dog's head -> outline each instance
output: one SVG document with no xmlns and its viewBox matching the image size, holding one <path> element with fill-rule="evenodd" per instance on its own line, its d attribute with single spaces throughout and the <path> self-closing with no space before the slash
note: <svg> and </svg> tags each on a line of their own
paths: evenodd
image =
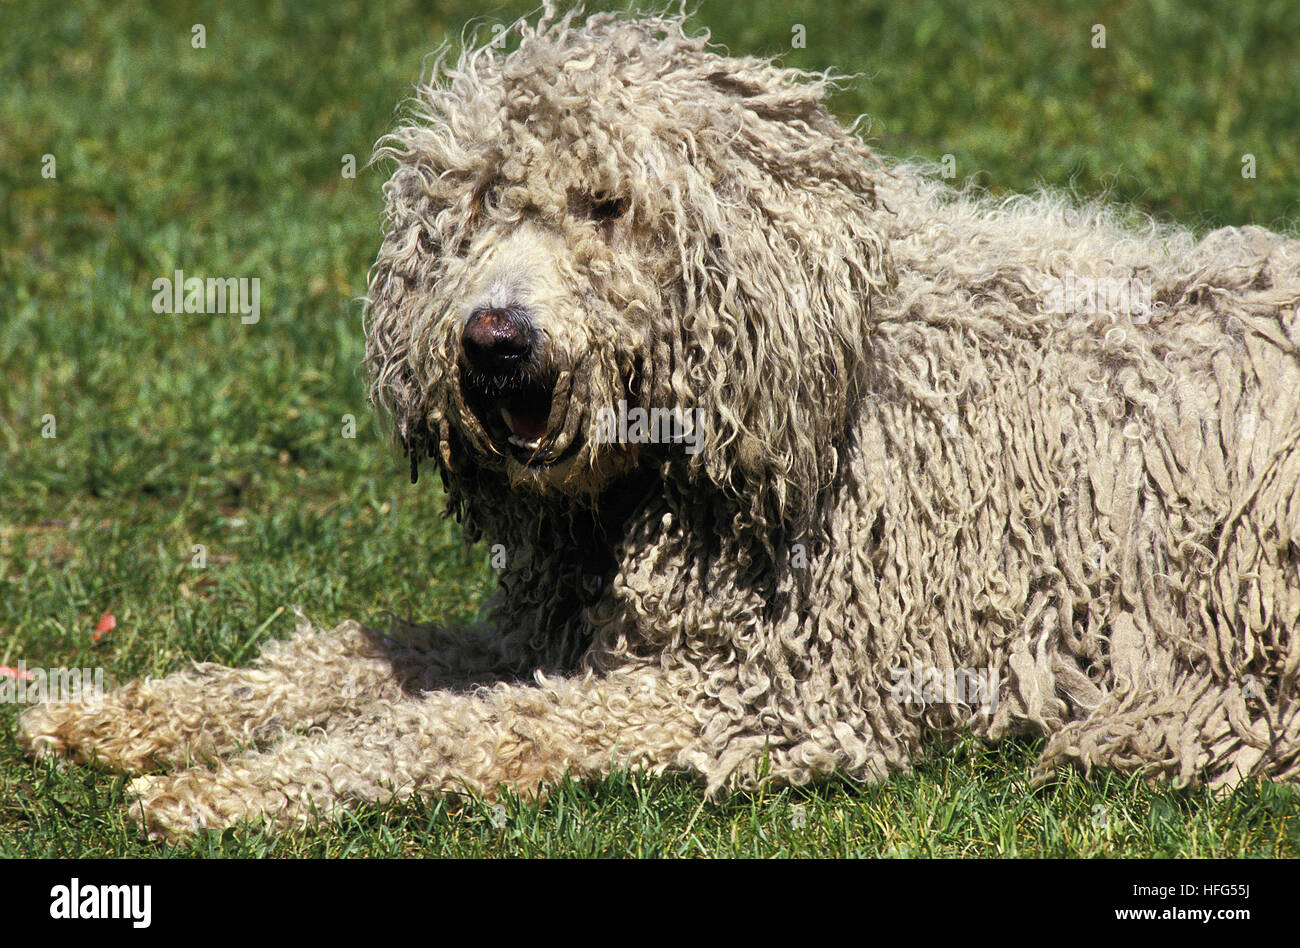
<svg viewBox="0 0 1300 948">
<path fill-rule="evenodd" d="M 470 45 L 452 65 L 445 49 L 417 92 L 408 121 L 380 142 L 376 157 L 397 160 L 387 188 L 387 232 L 368 287 L 368 355 L 374 400 L 390 413 L 413 466 L 426 457 L 438 463 L 456 504 L 472 502 L 477 486 L 491 482 L 525 494 L 596 498 L 630 470 L 657 467 L 665 476 L 710 483 L 766 524 L 806 515 L 835 469 L 837 440 L 862 386 L 871 302 L 890 280 L 873 184 L 881 169 L 864 145 L 823 108 L 826 78 L 714 53 L 704 37 L 686 36 L 679 17 L 553 16 L 549 10 L 535 27 L 523 21 L 483 45 Z"/>
</svg>

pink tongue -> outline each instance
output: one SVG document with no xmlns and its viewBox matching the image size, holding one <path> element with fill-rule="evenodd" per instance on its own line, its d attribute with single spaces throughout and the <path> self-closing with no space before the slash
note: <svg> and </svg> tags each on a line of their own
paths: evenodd
<svg viewBox="0 0 1300 948">
<path fill-rule="evenodd" d="M 547 433 L 547 419 L 531 412 L 524 413 L 507 411 L 506 417 L 513 434 L 526 441 L 531 441 L 539 439 Z"/>
</svg>

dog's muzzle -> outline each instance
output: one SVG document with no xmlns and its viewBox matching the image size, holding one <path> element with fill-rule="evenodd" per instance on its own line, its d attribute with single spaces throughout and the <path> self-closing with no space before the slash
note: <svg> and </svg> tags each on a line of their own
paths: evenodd
<svg viewBox="0 0 1300 948">
<path fill-rule="evenodd" d="M 515 306 L 500 308 L 483 306 L 475 308 L 466 320 L 460 340 L 463 352 L 462 387 L 468 402 L 483 429 L 502 453 L 508 452 L 522 463 L 533 465 L 552 463 L 556 459 L 551 453 L 554 446 L 548 442 L 549 424 L 554 386 L 554 374 L 545 368 L 540 336 L 524 308 Z"/>
</svg>

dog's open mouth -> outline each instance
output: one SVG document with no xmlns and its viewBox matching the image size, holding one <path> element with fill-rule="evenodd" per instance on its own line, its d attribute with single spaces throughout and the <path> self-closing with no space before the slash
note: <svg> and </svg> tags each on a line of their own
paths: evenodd
<svg viewBox="0 0 1300 948">
<path fill-rule="evenodd" d="M 479 423 L 497 451 L 529 467 L 543 467 L 557 464 L 572 455 L 579 448 L 580 438 L 574 438 L 567 444 L 557 443 L 558 433 L 551 430 L 551 417 L 554 404 L 554 385 L 530 379 L 517 379 L 506 385 L 485 385 L 469 374 L 462 380 L 467 399 Z"/>
<path fill-rule="evenodd" d="M 547 433 L 552 398 L 549 393 L 538 391 L 535 398 L 526 393 L 506 399 L 499 406 L 500 416 L 510 431 L 506 439 L 512 446 L 533 452 L 538 450 Z"/>
<path fill-rule="evenodd" d="M 533 465 L 549 463 L 549 453 L 544 447 L 549 431 L 548 427 L 553 401 L 552 391 L 548 387 L 529 383 L 516 392 L 494 400 L 495 418 L 488 417 L 484 426 L 498 444 L 503 437 L 511 454 L 522 463 Z M 486 421 L 480 416 L 480 422 Z"/>
</svg>

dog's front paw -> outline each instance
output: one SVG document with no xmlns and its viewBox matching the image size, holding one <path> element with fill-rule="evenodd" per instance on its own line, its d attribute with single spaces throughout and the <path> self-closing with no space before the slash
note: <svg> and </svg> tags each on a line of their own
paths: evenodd
<svg viewBox="0 0 1300 948">
<path fill-rule="evenodd" d="M 35 756 L 69 756 L 81 762 L 94 762 L 127 772 L 140 772 L 155 769 L 168 762 L 168 751 L 174 751 L 177 742 L 167 730 L 151 725 L 160 715 L 157 700 L 141 688 L 141 682 L 133 682 L 95 701 L 39 704 L 23 713 L 17 722 L 17 737 L 22 747 Z"/>
<path fill-rule="evenodd" d="M 29 709 L 20 715 L 17 722 L 17 737 L 20 745 L 34 757 L 61 756 L 69 753 L 68 737 L 72 728 L 68 706 L 43 703 Z"/>
<path fill-rule="evenodd" d="M 69 756 L 82 762 L 94 760 L 106 764 L 131 769 L 112 749 L 125 750 L 125 743 L 117 736 L 122 728 L 122 717 L 105 706 L 80 703 L 53 703 L 45 702 L 32 707 L 19 716 L 17 724 L 17 737 L 21 746 L 35 757 Z"/>
<path fill-rule="evenodd" d="M 223 763 L 214 770 L 199 766 L 175 772 L 137 777 L 127 785 L 129 817 L 152 839 L 166 839 L 174 842 L 203 831 L 226 829 L 246 820 L 266 823 L 278 829 L 285 829 L 297 822 L 289 796 L 273 786 L 250 782 L 245 770 L 237 761 L 233 767 Z"/>
<path fill-rule="evenodd" d="M 129 816 L 151 839 L 176 841 L 209 827 L 219 826 L 215 813 L 208 807 L 199 806 L 193 794 L 186 792 L 184 783 L 177 785 L 177 775 L 161 774 L 134 778 L 127 786 Z"/>
</svg>

